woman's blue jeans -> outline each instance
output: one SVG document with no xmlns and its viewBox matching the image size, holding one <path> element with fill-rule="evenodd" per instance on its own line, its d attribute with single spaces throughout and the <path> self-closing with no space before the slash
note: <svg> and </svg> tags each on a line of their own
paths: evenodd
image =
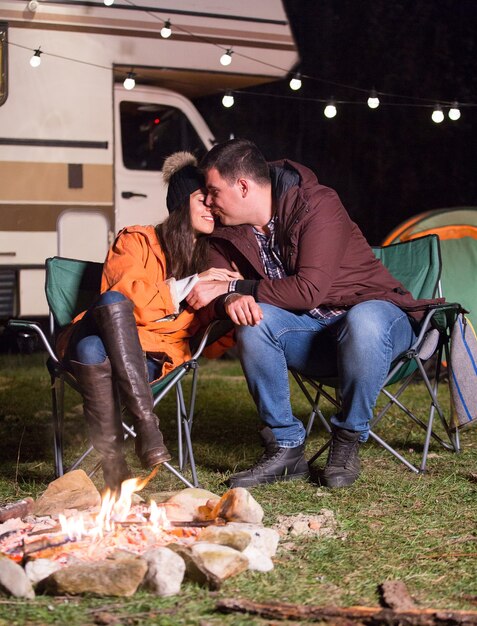
<svg viewBox="0 0 477 626">
<path fill-rule="evenodd" d="M 280 447 L 294 447 L 302 444 L 305 438 L 305 430 L 302 422 L 293 415 L 290 399 L 288 367 L 313 377 L 339 376 L 342 399 L 342 411 L 331 418 L 331 422 L 336 426 L 361 433 L 360 441 L 367 441 L 369 430 L 369 424 L 378 395 L 394 359 L 411 346 L 416 337 L 407 314 L 392 303 L 374 300 L 356 305 L 340 316 L 329 319 L 315 319 L 307 313 L 292 312 L 266 304 L 260 304 L 265 316 L 258 326 L 236 326 L 238 352 L 250 392 L 256 404 L 261 421 L 271 428 Z"/>
<path fill-rule="evenodd" d="M 94 319 L 93 312 L 96 307 L 107 305 L 125 300 L 126 298 L 122 293 L 115 291 L 108 291 L 103 293 L 95 303 L 78 323 L 78 327 L 71 338 L 68 350 L 68 358 L 88 365 L 98 364 L 104 362 L 108 355 L 99 330 Z M 156 363 L 152 359 L 146 358 L 149 381 L 152 381 L 161 376 L 161 366 Z"/>
</svg>

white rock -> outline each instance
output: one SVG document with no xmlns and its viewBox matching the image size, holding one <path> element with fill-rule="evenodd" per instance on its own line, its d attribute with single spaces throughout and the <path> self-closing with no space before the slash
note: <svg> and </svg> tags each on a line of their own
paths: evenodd
<svg viewBox="0 0 477 626">
<path fill-rule="evenodd" d="M 213 586 L 218 587 L 223 580 L 236 575 L 248 569 L 249 563 L 247 558 L 243 553 L 226 546 L 201 542 L 192 545 L 190 551 L 193 562 L 201 573 L 205 573 L 209 583 L 213 580 Z M 202 582 L 199 578 L 195 578 L 193 570 L 188 568 L 188 573 L 192 578 Z"/>
<path fill-rule="evenodd" d="M 251 541 L 248 547 L 252 547 L 259 550 L 269 557 L 273 557 L 276 553 L 280 537 L 279 533 L 274 529 L 261 526 L 255 524 L 235 522 L 229 522 L 226 527 L 229 528 L 247 533 L 250 537 Z"/>
<path fill-rule="evenodd" d="M 60 569 L 61 565 L 56 561 L 48 559 L 40 559 L 42 558 L 33 560 L 27 562 L 25 566 L 25 572 L 32 585 L 35 585 L 47 577 L 54 572 Z"/>
<path fill-rule="evenodd" d="M 261 550 L 250 545 L 241 553 L 248 558 L 249 564 L 249 570 L 257 571 L 262 572 L 266 572 L 270 571 L 275 567 L 270 557 Z"/>
<path fill-rule="evenodd" d="M 22 567 L 7 557 L 0 556 L 0 589 L 4 594 L 22 598 L 34 598 L 35 594 L 31 583 Z"/>
<path fill-rule="evenodd" d="M 184 560 L 176 553 L 166 547 L 161 547 L 149 550 L 141 556 L 148 563 L 148 570 L 143 582 L 143 586 L 154 593 L 159 596 L 168 596 L 178 594 L 180 591 L 186 568 Z"/>
<path fill-rule="evenodd" d="M 166 513 L 169 520 L 180 521 L 190 521 L 202 519 L 199 508 L 205 506 L 209 500 L 218 498 L 218 496 L 207 490 L 198 488 L 186 488 L 175 494 L 165 503 Z"/>
</svg>

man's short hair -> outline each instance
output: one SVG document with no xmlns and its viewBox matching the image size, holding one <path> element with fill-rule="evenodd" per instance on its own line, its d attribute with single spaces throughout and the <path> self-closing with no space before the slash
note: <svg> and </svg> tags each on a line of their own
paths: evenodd
<svg viewBox="0 0 477 626">
<path fill-rule="evenodd" d="M 268 164 L 260 151 L 252 141 L 238 138 L 215 145 L 205 156 L 201 164 L 201 168 L 204 173 L 213 168 L 217 169 L 220 175 L 231 185 L 240 177 L 246 177 L 250 178 L 260 185 L 265 185 L 271 182 Z"/>
</svg>

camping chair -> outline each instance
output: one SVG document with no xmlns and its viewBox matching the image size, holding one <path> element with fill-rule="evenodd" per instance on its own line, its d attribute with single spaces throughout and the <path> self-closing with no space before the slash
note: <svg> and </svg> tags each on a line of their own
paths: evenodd
<svg viewBox="0 0 477 626">
<path fill-rule="evenodd" d="M 381 392 L 389 401 L 371 421 L 370 437 L 376 441 L 414 472 L 425 472 L 431 437 L 447 450 L 458 452 L 460 448 L 457 428 L 447 420 L 437 396 L 439 380 L 443 358 L 449 363 L 449 342 L 452 326 L 461 308 L 459 304 L 446 304 L 430 306 L 421 325 L 419 335 L 413 345 L 393 362 Z M 397 279 L 417 298 L 433 298 L 439 291 L 439 282 L 441 271 L 441 262 L 439 240 L 435 234 L 385 247 L 373 247 L 374 253 Z M 397 406 L 416 424 L 425 431 L 423 450 L 420 466 L 414 465 L 374 431 L 392 406 Z M 327 431 L 331 433 L 331 428 L 319 406 L 321 398 L 326 398 L 335 408 L 340 409 L 339 382 L 336 378 L 323 378 L 316 380 L 292 370 L 292 374 L 311 406 L 311 412 L 307 426 L 308 436 L 317 416 Z M 422 377 L 430 397 L 430 406 L 426 421 L 420 418 L 401 401 L 402 394 L 419 373 Z M 434 421 L 436 411 L 445 434 L 444 439 L 435 432 Z M 313 463 L 329 446 L 329 440 L 308 462 Z M 435 361 L 434 373 L 426 369 L 425 364 L 432 356 Z M 399 388 L 393 393 L 387 388 L 395 383 L 400 383 Z M 331 392 L 324 388 L 331 387 Z"/>
<path fill-rule="evenodd" d="M 59 330 L 71 322 L 77 314 L 86 309 L 93 303 L 99 294 L 103 264 L 95 262 L 56 257 L 46 259 L 46 281 L 45 290 L 49 307 L 50 335 L 49 339 L 37 323 L 24 320 L 10 320 L 9 325 L 16 329 L 32 331 L 38 334 L 49 355 L 47 365 L 51 379 L 52 402 L 53 438 L 56 476 L 62 476 L 65 470 L 63 464 L 64 398 L 65 383 L 80 393 L 80 388 L 75 378 L 64 366 L 55 351 L 55 338 Z M 194 414 L 197 388 L 198 359 L 211 336 L 217 334 L 210 331 L 221 323 L 211 323 L 194 349 L 194 353 L 191 359 L 176 368 L 165 377 L 150 384 L 155 408 L 173 388 L 176 392 L 179 471 L 169 463 L 161 464 L 189 487 L 198 486 L 198 482 L 191 438 L 191 431 Z M 188 402 L 186 404 L 181 381 L 190 371 L 192 373 L 191 388 Z M 91 445 L 66 471 L 77 468 L 93 449 Z M 125 437 L 136 437 L 134 429 L 123 422 Z M 187 463 L 191 466 L 192 483 L 181 473 Z M 91 475 L 100 467 L 99 462 L 92 470 Z"/>
</svg>

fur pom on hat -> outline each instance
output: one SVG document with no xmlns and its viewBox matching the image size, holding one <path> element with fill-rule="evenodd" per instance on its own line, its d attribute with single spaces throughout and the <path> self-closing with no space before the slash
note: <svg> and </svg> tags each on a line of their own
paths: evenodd
<svg viewBox="0 0 477 626">
<path fill-rule="evenodd" d="M 169 156 L 165 161 L 163 165 L 162 173 L 164 181 L 168 185 L 168 189 L 166 202 L 169 213 L 177 209 L 187 201 L 191 193 L 205 186 L 204 176 L 197 167 L 197 159 L 192 153 L 184 151 L 179 151 Z"/>
</svg>

